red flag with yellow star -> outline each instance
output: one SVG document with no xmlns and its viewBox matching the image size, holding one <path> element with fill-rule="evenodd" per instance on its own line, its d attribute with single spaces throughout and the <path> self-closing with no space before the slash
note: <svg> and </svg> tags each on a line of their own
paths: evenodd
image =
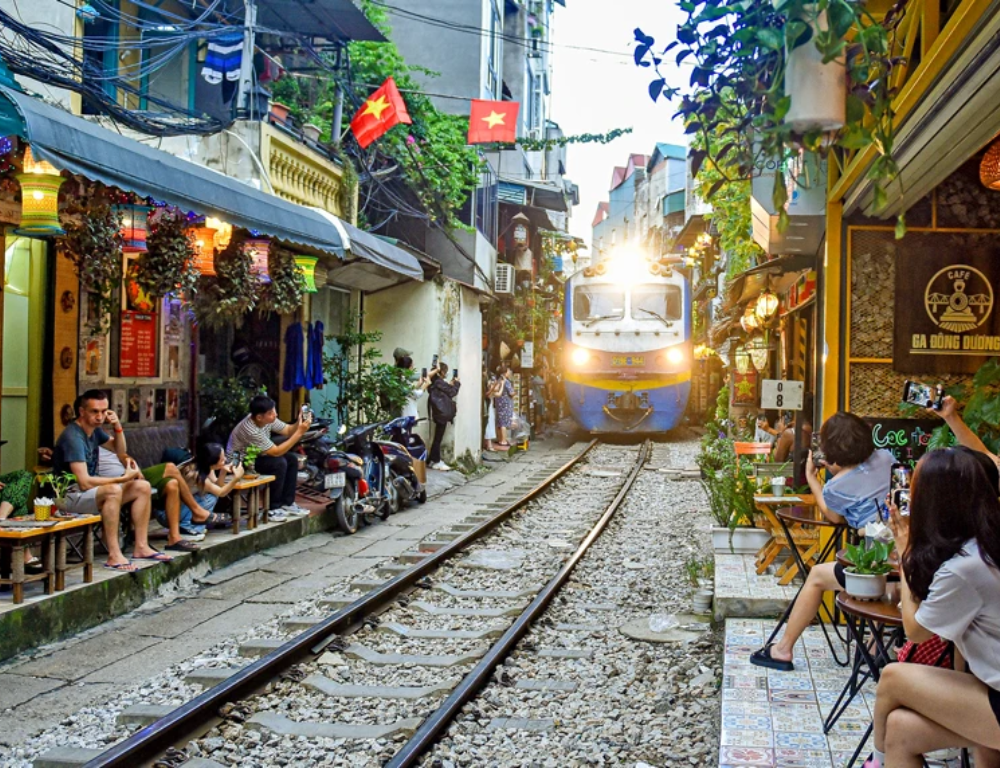
<svg viewBox="0 0 1000 768">
<path fill-rule="evenodd" d="M 360 146 L 366 148 L 398 123 L 408 124 L 412 123 L 404 101 L 392 77 L 389 77 L 367 100 L 352 120 L 350 126 Z"/>
<path fill-rule="evenodd" d="M 516 141 L 517 119 L 520 103 L 511 101 L 488 101 L 472 99 L 468 139 L 468 144 L 499 142 L 512 143 Z"/>
</svg>

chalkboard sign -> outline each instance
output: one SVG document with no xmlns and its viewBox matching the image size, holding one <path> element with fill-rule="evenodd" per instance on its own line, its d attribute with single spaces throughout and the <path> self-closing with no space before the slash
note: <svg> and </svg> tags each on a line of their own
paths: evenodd
<svg viewBox="0 0 1000 768">
<path fill-rule="evenodd" d="M 872 428 L 872 435 L 876 449 L 885 449 L 891 452 L 899 462 L 913 466 L 925 454 L 932 431 L 942 423 L 941 421 L 898 418 L 866 418 L 864 419 Z"/>
</svg>

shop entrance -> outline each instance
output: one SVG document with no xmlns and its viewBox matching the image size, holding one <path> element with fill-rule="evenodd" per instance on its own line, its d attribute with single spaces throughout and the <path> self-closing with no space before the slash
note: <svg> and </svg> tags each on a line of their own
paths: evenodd
<svg viewBox="0 0 1000 768">
<path fill-rule="evenodd" d="M 40 437 L 46 279 L 46 241 L 20 237 L 7 237 L 4 256 L 3 289 L 2 393 L 0 405 L 0 438 L 7 441 L 0 454 L 0 474 L 33 467 Z"/>
</svg>

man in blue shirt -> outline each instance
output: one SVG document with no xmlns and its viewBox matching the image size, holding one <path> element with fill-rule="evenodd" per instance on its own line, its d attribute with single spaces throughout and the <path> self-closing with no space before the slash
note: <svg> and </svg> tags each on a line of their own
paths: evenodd
<svg viewBox="0 0 1000 768">
<path fill-rule="evenodd" d="M 825 422 L 820 431 L 820 442 L 826 462 L 818 467 L 811 451 L 806 463 L 806 478 L 820 510 L 828 520 L 858 529 L 877 519 L 879 501 L 885 498 L 889 490 L 891 467 L 895 460 L 889 451 L 875 449 L 870 426 L 853 414 L 838 412 Z M 750 660 L 755 665 L 785 671 L 793 670 L 793 648 L 802 633 L 815 617 L 826 591 L 842 591 L 845 585 L 844 568 L 837 563 L 829 562 L 813 566 L 795 601 L 782 638 L 753 653 Z M 820 483 L 819 472 L 825 466 L 833 476 L 824 486 Z"/>
<path fill-rule="evenodd" d="M 77 418 L 66 427 L 58 438 L 53 453 L 54 472 L 58 474 L 69 472 L 75 476 L 76 484 L 66 493 L 66 510 L 72 513 L 101 515 L 104 542 L 109 554 L 105 567 L 113 570 L 130 571 L 138 570 L 122 552 L 118 540 L 120 511 L 123 504 L 130 504 L 135 536 L 134 559 L 170 561 L 170 557 L 150 547 L 148 540 L 148 527 L 151 505 L 151 487 L 133 460 L 127 460 L 124 474 L 118 477 L 99 477 L 99 450 L 103 445 L 125 456 L 124 431 L 115 412 L 110 409 L 106 394 L 99 390 L 90 390 L 77 397 L 74 407 Z M 112 430 L 113 437 L 103 430 L 106 425 Z"/>
</svg>

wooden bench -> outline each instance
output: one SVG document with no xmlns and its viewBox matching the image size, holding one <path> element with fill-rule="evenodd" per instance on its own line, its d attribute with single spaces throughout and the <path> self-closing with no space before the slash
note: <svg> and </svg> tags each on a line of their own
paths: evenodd
<svg viewBox="0 0 1000 768">
<path fill-rule="evenodd" d="M 268 514 L 270 499 L 270 485 L 276 478 L 272 475 L 258 475 L 251 477 L 244 476 L 233 487 L 232 515 L 233 533 L 238 535 L 242 506 L 242 494 L 244 490 L 248 491 L 248 529 L 255 529 L 257 525 L 257 516 L 262 507 L 264 524 L 268 522 Z"/>
<path fill-rule="evenodd" d="M 93 582 L 94 527 L 102 521 L 99 515 L 64 520 L 55 519 L 43 522 L 26 519 L 16 527 L 0 527 L 0 584 L 12 584 L 15 605 L 23 602 L 23 588 L 25 583 L 44 580 L 46 595 L 65 589 L 65 573 L 82 567 L 84 574 L 84 583 Z M 79 564 L 67 564 L 67 535 L 80 532 L 84 533 L 83 559 Z M 25 571 L 26 554 L 33 545 L 39 545 L 42 553 L 43 573 L 27 575 Z"/>
</svg>

